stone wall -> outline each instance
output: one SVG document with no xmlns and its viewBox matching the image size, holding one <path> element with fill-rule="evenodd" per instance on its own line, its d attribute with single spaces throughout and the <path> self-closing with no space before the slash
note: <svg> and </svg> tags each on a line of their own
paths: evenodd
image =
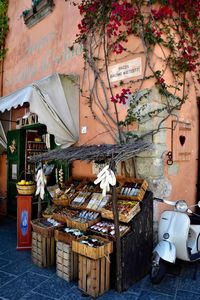
<svg viewBox="0 0 200 300">
<path fill-rule="evenodd" d="M 158 115 L 152 118 L 147 118 L 148 109 L 152 111 L 158 107 L 163 105 L 163 98 L 158 92 L 157 88 L 152 88 L 147 98 L 143 98 L 140 102 L 145 108 L 143 112 L 145 111 L 144 118 L 139 122 L 137 134 L 141 136 L 147 134 L 145 138 L 150 139 L 154 146 L 154 151 L 147 151 L 139 153 L 135 159 L 136 178 L 143 178 L 147 180 L 149 184 L 149 189 L 153 192 L 154 196 L 168 198 L 170 195 L 172 190 L 172 186 L 169 180 L 165 178 L 164 171 L 164 158 L 167 152 L 167 147 L 166 143 L 167 135 L 166 129 L 164 128 L 165 124 L 160 122 L 164 117 L 165 119 L 166 113 L 164 110 Z M 156 241 L 158 223 L 160 214 L 159 211 L 159 203 L 154 200 L 154 231 L 155 239 Z M 157 132 L 158 127 L 161 129 Z"/>
</svg>

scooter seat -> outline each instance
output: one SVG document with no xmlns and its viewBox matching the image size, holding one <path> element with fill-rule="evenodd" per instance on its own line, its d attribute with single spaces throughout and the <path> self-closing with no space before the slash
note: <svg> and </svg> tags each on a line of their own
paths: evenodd
<svg viewBox="0 0 200 300">
<path fill-rule="evenodd" d="M 194 225 L 200 225 L 200 217 L 192 215 L 193 216 L 189 216 L 191 224 Z"/>
</svg>

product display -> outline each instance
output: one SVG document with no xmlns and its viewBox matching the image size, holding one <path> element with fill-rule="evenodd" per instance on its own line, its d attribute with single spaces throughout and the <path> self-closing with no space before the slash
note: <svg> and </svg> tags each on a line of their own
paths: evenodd
<svg viewBox="0 0 200 300">
<path fill-rule="evenodd" d="M 89 295 L 99 295 L 109 289 L 110 279 L 110 262 L 112 258 L 110 255 L 113 251 L 113 246 L 117 240 L 116 231 L 115 229 L 112 197 L 111 193 L 104 196 L 99 186 L 95 185 L 93 181 L 85 178 L 81 180 L 72 178 L 64 184 L 63 179 L 62 167 L 57 175 L 59 176 L 58 184 L 50 188 L 49 192 L 53 196 L 52 200 L 54 204 L 48 207 L 43 213 L 47 219 L 39 219 L 36 224 L 32 224 L 34 230 L 43 236 L 50 237 L 56 241 L 57 253 L 56 251 L 57 267 L 57 275 L 67 280 L 71 280 L 71 276 L 72 268 L 69 268 L 69 261 L 73 262 L 71 266 L 76 262 L 76 266 L 75 270 L 78 277 L 79 287 Z M 116 189 L 117 194 L 116 207 L 118 211 L 119 221 L 119 234 L 121 241 L 128 238 L 127 234 L 132 228 L 128 224 L 135 215 L 140 212 L 140 200 L 142 199 L 147 187 L 146 181 L 139 179 L 128 179 L 124 180 L 119 180 Z M 59 248 L 62 243 L 62 249 Z"/>
<path fill-rule="evenodd" d="M 147 181 L 142 179 L 136 179 L 128 178 L 125 180 L 119 180 L 120 184 L 120 185 L 117 189 L 118 198 L 130 200 L 136 200 L 141 201 L 143 198 L 147 189 L 148 185 Z"/>
<path fill-rule="evenodd" d="M 140 212 L 140 205 L 139 201 L 117 200 L 117 206 L 119 217 L 119 221 L 127 223 L 138 213 Z M 112 202 L 110 201 L 103 209 L 102 207 L 101 213 L 102 217 L 108 219 L 114 219 Z"/>
<path fill-rule="evenodd" d="M 73 235 L 71 236 L 79 237 L 83 236 L 85 233 L 77 229 L 69 228 L 70 227 L 66 227 L 61 230 L 67 233 Z"/>
<path fill-rule="evenodd" d="M 48 222 L 52 225 L 50 226 L 58 227 L 56 226 L 61 226 L 62 224 L 51 218 L 48 218 L 47 221 Z"/>
<path fill-rule="evenodd" d="M 62 222 L 67 223 L 70 218 L 75 215 L 78 214 L 79 211 L 75 210 L 68 209 L 67 207 L 63 207 L 59 206 L 61 207 L 56 211 L 53 214 L 53 218 L 58 221 Z"/>
<path fill-rule="evenodd" d="M 80 191 L 76 197 L 75 197 L 71 203 L 71 206 L 80 206 L 88 199 L 91 194 L 90 192 L 85 192 L 81 191 L 81 193 Z"/>
<path fill-rule="evenodd" d="M 86 211 L 82 211 L 77 214 L 71 217 L 71 220 L 77 221 L 81 223 L 85 223 L 89 221 L 97 219 L 100 215 L 99 213 L 92 212 Z"/>
<path fill-rule="evenodd" d="M 107 203 L 111 197 L 111 195 L 109 195 L 103 196 L 102 193 L 93 193 L 89 201 L 87 206 L 85 207 L 88 209 L 94 210 L 101 211 L 101 210 Z"/>
<path fill-rule="evenodd" d="M 54 236 L 54 229 L 58 228 L 63 227 L 63 223 L 57 221 L 51 218 L 46 219 L 44 218 L 38 218 L 40 219 L 31 220 L 31 224 L 34 232 L 35 232 L 42 235 L 44 237 L 50 237 Z"/>
<path fill-rule="evenodd" d="M 100 221 L 93 225 L 88 228 L 88 230 L 97 233 L 95 234 L 99 233 L 106 236 L 115 238 L 115 229 L 114 224 L 113 222 L 105 221 Z M 119 228 L 120 236 L 122 236 L 127 233 L 130 229 L 130 227 L 125 225 L 121 225 L 120 223 Z"/>
<path fill-rule="evenodd" d="M 53 215 L 53 213 L 59 212 L 62 208 L 62 207 L 55 205 L 51 205 L 47 207 L 43 212 L 43 216 L 46 217 L 46 216 L 48 217 Z"/>
<path fill-rule="evenodd" d="M 136 201 L 130 201 L 122 200 L 118 200 L 117 203 L 117 208 L 119 213 L 124 214 L 129 214 L 130 210 L 138 204 L 138 202 Z M 112 206 L 112 202 L 111 201 L 103 208 L 106 210 L 111 210 L 111 211 L 113 210 Z"/>
<path fill-rule="evenodd" d="M 87 237 L 86 237 L 79 242 L 82 244 L 84 244 L 89 246 L 90 247 L 99 247 L 104 245 L 104 242 L 101 240 L 97 238 Z"/>
<path fill-rule="evenodd" d="M 140 186 L 138 183 L 134 183 L 130 184 L 129 182 L 129 185 L 125 186 L 122 187 L 120 193 L 121 195 L 136 196 L 137 196 L 140 190 L 141 183 Z"/>
</svg>

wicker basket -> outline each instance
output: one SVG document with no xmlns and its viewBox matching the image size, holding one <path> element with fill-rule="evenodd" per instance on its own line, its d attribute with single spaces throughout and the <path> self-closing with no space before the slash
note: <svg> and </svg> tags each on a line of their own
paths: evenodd
<svg viewBox="0 0 200 300">
<path fill-rule="evenodd" d="M 19 185 L 17 182 L 16 187 L 19 195 L 31 195 L 35 193 L 36 186 L 35 184 L 23 185 Z"/>
<path fill-rule="evenodd" d="M 54 204 L 60 206 L 69 206 L 71 201 L 71 200 L 67 198 L 63 199 L 58 199 L 54 198 L 53 201 Z"/>
<path fill-rule="evenodd" d="M 44 225 L 43 224 L 42 222 L 47 219 L 42 218 L 38 218 L 40 219 L 31 220 L 31 224 L 34 232 L 35 232 L 42 235 L 44 237 L 53 237 L 54 235 L 54 230 L 58 228 L 60 228 L 64 225 L 55 226 L 51 225 L 53 226 L 48 226 L 48 227 Z"/>
<path fill-rule="evenodd" d="M 53 214 L 48 214 L 42 213 L 43 218 L 48 219 L 48 218 L 52 218 L 53 216 Z"/>
<path fill-rule="evenodd" d="M 72 245 L 72 241 L 75 240 L 77 240 L 81 237 L 77 237 L 69 233 L 67 233 L 63 231 L 59 230 L 55 230 L 54 232 L 54 236 L 56 241 L 66 243 L 64 244 L 69 244 L 70 246 Z"/>
</svg>

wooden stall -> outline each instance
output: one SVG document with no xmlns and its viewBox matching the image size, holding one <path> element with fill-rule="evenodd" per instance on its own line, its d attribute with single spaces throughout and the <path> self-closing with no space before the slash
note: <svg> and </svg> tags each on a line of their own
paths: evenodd
<svg viewBox="0 0 200 300">
<path fill-rule="evenodd" d="M 110 219 L 113 224 L 112 229 L 114 236 L 104 235 L 108 240 L 112 240 L 114 249 L 113 254 L 109 253 L 111 256 L 111 285 L 116 288 L 118 292 L 125 290 L 148 273 L 150 264 L 153 239 L 153 219 L 152 221 L 153 208 L 152 193 L 146 191 L 148 185 L 144 179 L 136 179 L 137 183 L 131 178 L 124 180 L 121 185 L 114 184 L 110 196 L 111 206 L 107 205 L 101 212 L 101 217 Z M 75 160 L 98 161 L 106 161 L 112 171 L 115 172 L 116 164 L 136 155 L 137 153 L 151 148 L 151 144 L 147 142 L 138 140 L 137 142 L 121 145 L 98 145 L 75 147 L 71 147 L 67 149 L 59 149 L 31 158 L 32 162 L 59 160 L 67 161 L 69 163 Z M 84 286 L 82 281 L 86 282 L 86 287 L 91 282 L 87 283 L 87 278 L 80 277 L 81 271 L 86 265 L 91 267 L 94 263 L 88 260 L 95 260 L 95 257 L 88 257 L 89 250 L 83 253 L 85 247 L 79 247 L 78 242 L 72 240 L 72 247 L 73 251 L 79 254 L 79 287 L 88 294 L 95 297 L 103 293 L 108 287 L 108 283 L 105 287 L 99 286 L 96 282 L 88 291 Z M 75 227 L 81 230 L 85 230 L 94 234 L 98 226 L 98 211 L 93 212 L 97 218 L 94 223 L 82 224 L 82 228 L 78 227 L 81 223 L 77 220 L 77 215 L 68 217 L 68 210 L 67 208 L 61 213 L 55 211 L 54 218 L 57 214 L 69 227 Z M 89 192 L 83 188 L 78 190 L 74 190 L 74 197 L 67 202 L 71 206 L 70 215 L 77 206 L 82 205 L 83 194 Z M 104 262 L 95 262 L 95 267 L 100 269 L 107 264 L 105 255 L 100 259 L 105 258 Z M 133 187 L 136 192 L 137 197 L 130 194 Z M 120 207 L 127 204 L 125 215 L 122 208 Z M 88 208 L 91 204 L 87 203 L 82 208 Z M 82 218 L 82 214 L 78 214 L 78 220 Z M 94 248 L 90 250 L 94 254 Z M 74 201 L 75 196 L 79 198 Z M 119 223 L 125 221 L 124 225 Z M 73 200 L 76 206 L 73 207 Z M 123 230 L 125 234 L 121 234 Z M 98 191 L 93 190 L 93 193 Z M 130 199 L 133 202 L 129 203 Z M 77 227 L 75 226 L 77 221 Z"/>
</svg>

